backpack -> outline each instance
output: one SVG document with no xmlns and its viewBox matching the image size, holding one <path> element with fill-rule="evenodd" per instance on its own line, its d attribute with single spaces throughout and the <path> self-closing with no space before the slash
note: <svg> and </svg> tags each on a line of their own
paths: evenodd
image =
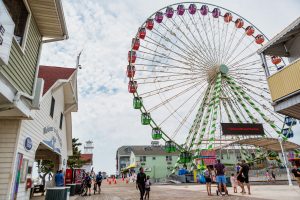
<svg viewBox="0 0 300 200">
<path fill-rule="evenodd" d="M 102 180 L 102 175 L 99 175 L 99 173 L 96 177 L 96 182 L 101 182 Z"/>
</svg>

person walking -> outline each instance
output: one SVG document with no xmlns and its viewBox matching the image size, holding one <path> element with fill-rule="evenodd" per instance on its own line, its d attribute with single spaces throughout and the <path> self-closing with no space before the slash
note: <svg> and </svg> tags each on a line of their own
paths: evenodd
<svg viewBox="0 0 300 200">
<path fill-rule="evenodd" d="M 140 200 L 144 200 L 143 199 L 145 192 L 146 175 L 144 172 L 144 170 L 142 166 L 139 170 L 139 172 L 137 176 L 136 185 L 136 190 L 137 188 L 140 192 Z"/>
<path fill-rule="evenodd" d="M 292 171 L 293 174 L 300 188 L 300 169 L 296 166 L 298 165 L 294 165 Z"/>
<path fill-rule="evenodd" d="M 150 194 L 150 187 L 151 185 L 150 176 L 147 176 L 147 178 L 145 184 L 145 198 L 143 199 L 147 200 L 145 199 L 149 200 Z"/>
<path fill-rule="evenodd" d="M 226 195 L 227 194 L 228 196 L 228 191 L 226 185 L 225 168 L 224 164 L 221 163 L 219 158 L 217 161 L 217 164 L 215 164 L 214 169 L 216 176 L 216 181 L 218 184 L 218 188 L 221 195 L 222 193 L 222 185 L 223 187 Z"/>
<path fill-rule="evenodd" d="M 55 183 L 56 187 L 60 187 L 64 186 L 64 176 L 62 172 L 62 170 L 61 170 L 57 171 L 57 172 L 55 176 Z"/>
<path fill-rule="evenodd" d="M 276 181 L 276 175 L 273 169 L 271 172 L 271 174 L 274 184 Z"/>
<path fill-rule="evenodd" d="M 92 178 L 89 172 L 88 172 L 85 177 L 86 185 L 87 190 L 86 191 L 85 195 L 86 197 L 88 192 L 90 197 L 91 196 L 91 192 Z"/>
<path fill-rule="evenodd" d="M 232 173 L 230 179 L 231 184 L 234 190 L 234 193 L 237 193 L 237 186 L 238 182 L 237 184 L 237 178 L 234 173 Z"/>
<path fill-rule="evenodd" d="M 95 183 L 96 186 L 94 191 L 94 195 L 97 190 L 98 190 L 99 195 L 101 191 L 101 186 L 103 178 L 101 172 L 102 171 L 99 171 L 96 177 L 96 185 Z"/>
<path fill-rule="evenodd" d="M 211 192 L 211 188 L 212 176 L 211 170 L 209 166 L 207 166 L 207 168 L 204 172 L 204 176 L 206 183 L 206 187 L 208 195 L 208 196 L 212 196 Z"/>
<path fill-rule="evenodd" d="M 250 171 L 249 165 L 244 161 L 246 160 L 242 160 L 241 167 L 240 171 L 238 176 L 242 175 L 245 183 L 247 187 L 248 193 L 250 196 L 251 194 L 250 190 L 249 177 L 249 169 Z"/>
</svg>

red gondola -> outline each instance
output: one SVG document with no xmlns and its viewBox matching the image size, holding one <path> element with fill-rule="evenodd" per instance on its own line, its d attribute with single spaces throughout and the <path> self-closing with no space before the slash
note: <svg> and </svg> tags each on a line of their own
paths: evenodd
<svg viewBox="0 0 300 200">
<path fill-rule="evenodd" d="M 258 44 L 262 44 L 264 41 L 264 36 L 260 34 L 258 34 L 255 38 L 255 42 Z"/>
<path fill-rule="evenodd" d="M 242 28 L 244 24 L 244 23 L 243 19 L 240 18 L 236 20 L 235 23 L 236 28 Z"/>
<path fill-rule="evenodd" d="M 140 46 L 140 40 L 136 38 L 133 38 L 132 41 L 132 49 L 134 50 L 138 50 Z"/>
<path fill-rule="evenodd" d="M 255 28 L 254 30 L 253 26 L 248 26 L 245 30 L 246 34 L 249 36 L 253 35 L 254 31 L 255 33 Z"/>
<path fill-rule="evenodd" d="M 138 35 L 140 39 L 144 39 L 146 35 L 146 29 L 144 28 L 140 28 L 139 31 Z"/>
<path fill-rule="evenodd" d="M 136 59 L 136 52 L 134 51 L 129 51 L 128 54 L 128 62 L 133 63 L 135 63 Z"/>
<path fill-rule="evenodd" d="M 135 73 L 135 66 L 133 65 L 128 65 L 127 68 L 127 72 L 126 73 L 128 78 L 130 78 L 134 77 Z"/>
<path fill-rule="evenodd" d="M 224 17 L 224 21 L 227 23 L 231 22 L 233 17 L 232 18 L 232 14 L 228 12 L 226 13 L 225 13 Z"/>
<path fill-rule="evenodd" d="M 137 86 L 138 86 L 136 81 L 129 81 L 128 85 L 128 89 L 129 93 L 135 93 L 137 88 Z"/>
<path fill-rule="evenodd" d="M 272 63 L 275 65 L 279 64 L 281 62 L 281 58 L 277 56 L 272 56 L 271 59 Z"/>
<path fill-rule="evenodd" d="M 152 30 L 154 26 L 154 22 L 153 19 L 148 19 L 146 22 L 146 27 L 148 30 Z"/>
</svg>

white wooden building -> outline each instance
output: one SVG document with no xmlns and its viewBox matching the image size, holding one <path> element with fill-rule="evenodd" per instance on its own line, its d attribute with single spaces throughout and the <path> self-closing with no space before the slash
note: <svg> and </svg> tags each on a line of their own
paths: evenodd
<svg viewBox="0 0 300 200">
<path fill-rule="evenodd" d="M 26 189 L 26 185 L 27 179 L 32 179 L 32 169 L 34 161 L 39 160 L 53 160 L 55 165 L 54 170 L 62 169 L 65 172 L 67 161 L 67 157 L 72 154 L 72 122 L 71 113 L 76 112 L 78 108 L 77 93 L 77 69 L 71 68 L 52 67 L 46 66 L 40 66 L 39 73 L 39 78 L 44 80 L 42 95 L 40 103 L 40 110 L 31 110 L 31 119 L 4 119 L 0 120 L 0 182 L 0 199 L 6 200 L 15 198 L 23 200 L 29 199 L 30 189 Z"/>
</svg>

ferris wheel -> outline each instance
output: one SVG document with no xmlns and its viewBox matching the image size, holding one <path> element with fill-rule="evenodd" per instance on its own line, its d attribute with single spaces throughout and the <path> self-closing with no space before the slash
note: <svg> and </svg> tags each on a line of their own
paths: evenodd
<svg viewBox="0 0 300 200">
<path fill-rule="evenodd" d="M 282 134 L 281 128 L 284 121 L 284 117 L 274 112 L 272 106 L 265 76 L 261 61 L 257 51 L 267 39 L 265 35 L 249 21 L 237 14 L 225 8 L 210 4 L 196 2 L 175 4 L 166 7 L 159 10 L 152 15 L 141 25 L 132 41 L 132 45 L 128 55 L 127 77 L 129 78 L 128 91 L 133 94 L 133 108 L 141 111 L 141 123 L 152 127 L 152 139 L 157 140 L 163 139 L 166 143 L 166 151 L 172 152 L 179 148 L 185 156 L 187 162 L 192 160 L 191 151 L 195 157 L 204 149 L 212 149 L 242 139 L 256 136 L 226 136 L 222 134 L 220 123 L 262 123 L 266 137 L 275 137 Z M 267 59 L 271 73 L 282 67 L 282 59 L 274 56 Z"/>
</svg>

